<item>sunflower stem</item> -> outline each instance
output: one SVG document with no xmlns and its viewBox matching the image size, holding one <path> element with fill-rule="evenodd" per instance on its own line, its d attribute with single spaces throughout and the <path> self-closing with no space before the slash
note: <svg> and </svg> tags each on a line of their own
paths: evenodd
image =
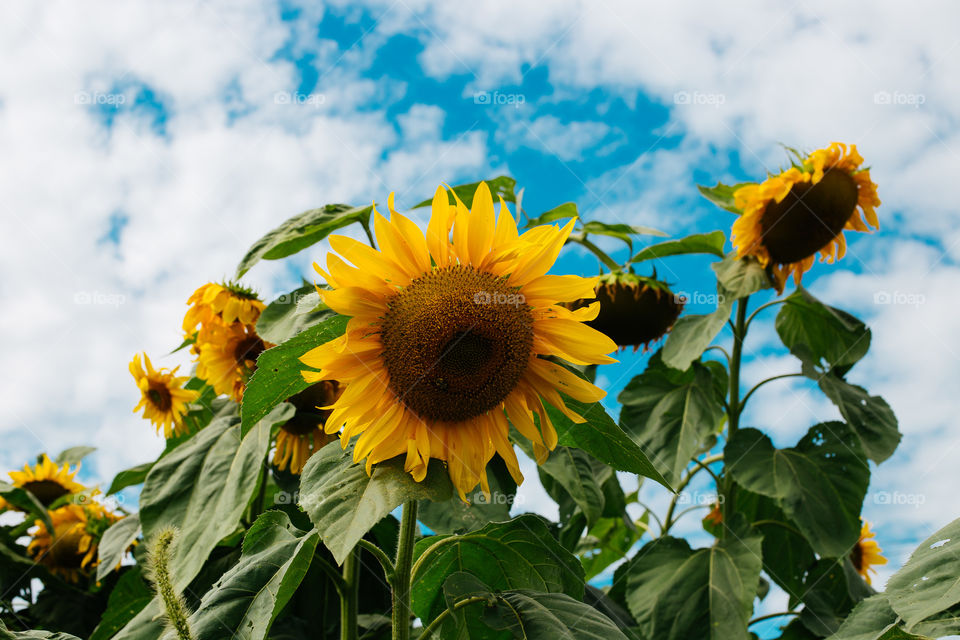
<svg viewBox="0 0 960 640">
<path fill-rule="evenodd" d="M 354 548 L 343 562 L 342 573 L 344 591 L 341 596 L 340 607 L 340 640 L 357 640 L 359 636 L 357 623 L 359 604 L 359 548 Z"/>
<path fill-rule="evenodd" d="M 732 327 L 733 333 L 733 344 L 729 368 L 728 426 L 727 442 L 734 437 L 739 427 L 739 420 L 742 408 L 740 396 L 740 370 L 743 345 L 747 326 L 746 321 L 749 296 L 737 300 L 736 320 Z M 724 486 L 723 523 L 729 523 L 734 511 L 735 488 L 731 477 L 725 468 L 724 473 Z M 725 535 L 727 527 L 723 527 L 723 535 Z"/>
<path fill-rule="evenodd" d="M 441 626 L 443 622 L 452 612 L 473 604 L 484 602 L 488 602 L 488 598 L 481 596 L 472 596 L 454 604 L 452 608 L 448 608 L 443 611 L 428 625 L 424 628 L 417 640 L 428 640 L 434 632 Z"/>
<path fill-rule="evenodd" d="M 587 239 L 586 234 L 570 235 L 570 240 L 577 242 L 589 250 L 606 266 L 612 271 L 618 271 L 623 268 L 605 252 L 596 245 Z"/>
<path fill-rule="evenodd" d="M 368 239 L 369 243 L 372 248 L 376 249 L 376 244 L 373 236 L 371 232 L 369 218 L 365 219 L 361 219 L 361 224 L 365 232 Z"/>
<path fill-rule="evenodd" d="M 418 503 L 414 500 L 404 502 L 400 527 L 392 588 L 392 640 L 409 640 L 411 611 L 410 604 L 411 574 L 414 546 L 417 530 L 417 511 Z"/>
</svg>

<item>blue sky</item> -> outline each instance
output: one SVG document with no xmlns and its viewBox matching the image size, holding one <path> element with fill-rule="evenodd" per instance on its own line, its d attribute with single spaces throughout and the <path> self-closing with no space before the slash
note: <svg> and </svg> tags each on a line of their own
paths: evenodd
<svg viewBox="0 0 960 640">
<path fill-rule="evenodd" d="M 134 352 L 145 350 L 166 366 L 189 363 L 180 356 L 161 357 L 177 342 L 184 300 L 199 283 L 228 275 L 251 242 L 291 214 L 328 202 L 383 202 L 392 189 L 402 209 L 429 196 L 440 181 L 453 184 L 508 173 L 524 188 L 523 206 L 531 215 L 572 200 L 585 218 L 652 226 L 673 235 L 728 229 L 734 217 L 700 198 L 694 185 L 761 177 L 787 161 L 780 143 L 811 149 L 836 140 L 858 143 L 880 186 L 882 231 L 865 238 L 848 236 L 849 256 L 838 266 L 816 265 L 804 282 L 817 297 L 864 317 L 874 329 L 873 350 L 850 377 L 891 401 L 906 437 L 896 456 L 875 471 L 865 510 L 892 562 L 881 583 L 919 541 L 960 513 L 952 488 L 960 439 L 952 397 L 958 368 L 960 215 L 947 194 L 960 166 L 955 5 L 935 1 L 908 8 L 892 2 L 866 5 L 812 2 L 780 7 L 748 2 L 732 7 L 618 2 L 476 3 L 468 11 L 450 2 L 372 0 L 360 3 L 247 2 L 168 6 L 132 2 L 91 5 L 8 3 L 0 10 L 0 53 L 12 63 L 0 69 L 0 173 L 5 178 L 0 229 L 9 242 L 1 258 L 5 381 L 0 393 L 0 466 L 13 468 L 40 451 L 90 443 L 101 448 L 82 471 L 87 480 L 107 482 L 116 471 L 150 459 L 162 444 L 130 411 L 137 398 L 125 366 Z M 779 447 L 792 445 L 813 423 L 836 416 L 835 409 L 800 381 L 770 384 L 752 403 L 746 422 L 769 429 Z M 778 348 L 771 317 L 749 336 L 745 383 L 796 369 Z M 284 264 L 260 263 L 247 278 L 268 298 L 292 286 L 327 249 L 320 245 Z M 685 292 L 713 292 L 707 258 L 673 258 L 656 263 L 657 272 Z M 623 354 L 623 363 L 600 372 L 614 395 L 644 364 L 644 355 Z M 594 273 L 597 261 L 574 248 L 562 256 L 557 272 Z M 528 508 L 550 511 L 531 469 L 523 492 Z M 650 487 L 648 501 L 665 507 L 667 495 Z M 903 504 L 882 504 L 881 495 L 903 495 Z"/>
</svg>

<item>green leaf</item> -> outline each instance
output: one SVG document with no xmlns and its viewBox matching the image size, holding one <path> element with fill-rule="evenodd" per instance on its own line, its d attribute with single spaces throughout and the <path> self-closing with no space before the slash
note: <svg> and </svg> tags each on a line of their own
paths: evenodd
<svg viewBox="0 0 960 640">
<path fill-rule="evenodd" d="M 111 591 L 106 610 L 103 614 L 101 621 L 92 634 L 89 640 L 109 640 L 150 603 L 154 595 L 152 591 L 144 581 L 139 566 L 124 572 Z"/>
<path fill-rule="evenodd" d="M 99 562 L 97 569 L 97 581 L 102 580 L 118 567 L 124 556 L 141 531 L 141 526 L 139 514 L 132 514 L 123 518 L 109 527 L 105 532 L 98 546 Z"/>
<path fill-rule="evenodd" d="M 41 631 L 12 632 L 8 630 L 1 620 L 0 623 L 0 640 L 81 640 L 75 636 L 65 633 Z"/>
<path fill-rule="evenodd" d="M 886 592 L 892 607 L 904 620 L 909 630 L 922 621 L 948 609 L 960 602 L 960 519 L 956 519 L 922 542 L 911 555 L 906 564 L 889 579 Z"/>
<path fill-rule="evenodd" d="M 587 404 L 565 397 L 565 403 L 568 408 L 585 419 L 584 423 L 576 424 L 554 407 L 546 405 L 549 416 L 558 433 L 560 445 L 582 449 L 596 458 L 618 470 L 631 472 L 653 479 L 669 489 L 670 485 L 650 461 L 645 453 L 612 419 L 600 403 Z"/>
<path fill-rule="evenodd" d="M 578 554 L 584 567 L 586 579 L 590 580 L 604 571 L 607 567 L 625 557 L 636 542 L 640 539 L 641 531 L 626 516 L 602 518 L 589 529 L 585 539 L 590 541 L 589 545 L 581 544 Z"/>
<path fill-rule="evenodd" d="M 699 185 L 698 189 L 703 196 L 719 207 L 728 211 L 739 214 L 740 210 L 734 204 L 734 192 L 741 187 L 754 183 L 742 183 L 731 185 L 725 185 L 719 182 L 715 187 L 708 187 Z"/>
<path fill-rule="evenodd" d="M 281 344 L 289 340 L 307 328 L 316 325 L 335 314 L 325 306 L 318 307 L 320 300 L 313 285 L 305 285 L 279 297 L 268 305 L 257 320 L 256 327 L 257 334 L 266 341 L 276 344 Z M 303 301 L 313 302 L 315 300 L 316 304 L 301 305 Z"/>
<path fill-rule="evenodd" d="M 155 462 L 147 462 L 119 472 L 113 480 L 106 495 L 112 495 L 127 487 L 142 484 Z"/>
<path fill-rule="evenodd" d="M 278 405 L 311 385 L 304 381 L 301 371 L 310 369 L 299 360 L 306 352 L 343 334 L 348 318 L 337 315 L 308 328 L 294 337 L 279 345 L 263 352 L 258 359 L 257 368 L 245 389 L 241 409 L 243 434 Z"/>
<path fill-rule="evenodd" d="M 301 583 L 310 565 L 320 538 L 316 530 L 306 533 L 294 527 L 285 513 L 270 510 L 261 515 L 246 534 L 243 544 L 243 553 L 238 563 L 229 570 L 203 598 L 196 612 L 191 615 L 189 621 L 196 640 L 220 640 L 242 630 L 239 638 L 265 638 L 273 622 Z"/>
<path fill-rule="evenodd" d="M 794 293 L 784 299 L 784 303 L 776 318 L 775 327 L 784 345 L 793 352 L 797 345 L 802 344 L 807 346 L 805 354 L 812 355 L 815 362 L 826 361 L 830 367 L 848 367 L 859 361 L 869 351 L 871 332 L 861 321 L 846 312 L 823 304 L 802 288 L 798 288 Z"/>
<path fill-rule="evenodd" d="M 686 468 L 708 437 L 718 431 L 724 420 L 723 406 L 717 397 L 711 372 L 704 365 L 694 362 L 681 384 L 668 390 L 663 387 L 670 375 L 660 361 L 652 361 L 653 370 L 634 378 L 621 395 L 622 408 L 620 422 L 631 438 L 654 460 L 657 467 L 670 484 L 676 486 Z M 646 390 L 648 377 L 652 383 Z"/>
<path fill-rule="evenodd" d="M 524 227 L 528 229 L 537 226 L 548 224 L 554 221 L 580 217 L 575 203 L 571 202 L 566 202 L 546 212 L 535 218 L 530 219 Z"/>
<path fill-rule="evenodd" d="M 613 474 L 610 467 L 600 462 L 581 449 L 560 446 L 550 453 L 549 457 L 539 468 L 539 472 L 549 476 L 566 491 L 575 504 L 582 510 L 587 519 L 588 525 L 593 525 L 602 515 L 605 504 L 605 498 L 602 486 L 605 480 Z M 528 455 L 532 455 L 532 447 Z"/>
<path fill-rule="evenodd" d="M 500 176 L 485 181 L 491 192 L 495 203 L 500 196 L 507 202 L 516 202 L 516 196 L 514 192 L 516 184 L 516 180 L 508 176 Z M 471 208 L 475 192 L 480 183 L 476 182 L 460 185 L 452 187 L 454 191 L 467 208 Z M 432 197 L 417 204 L 412 208 L 419 208 L 432 205 Z M 449 200 L 450 204 L 455 204 L 453 197 L 449 195 Z"/>
<path fill-rule="evenodd" d="M 319 208 L 309 210 L 290 218 L 254 243 L 237 267 L 236 279 L 241 278 L 251 267 L 262 259 L 275 260 L 294 254 L 322 240 L 335 230 L 357 222 L 368 220 L 373 206 L 355 207 L 344 204 L 330 204 Z"/>
<path fill-rule="evenodd" d="M 750 491 L 776 499 L 785 513 L 796 525 L 819 555 L 830 557 L 845 557 L 859 538 L 861 506 L 869 483 L 870 471 L 859 440 L 846 424 L 839 422 L 827 422 L 812 427 L 797 446 L 789 449 L 776 449 L 765 434 L 753 428 L 739 429 L 725 446 L 724 455 L 726 467 L 736 482 Z"/>
<path fill-rule="evenodd" d="M 764 268 L 753 258 L 737 258 L 735 252 L 731 252 L 722 260 L 711 265 L 716 274 L 720 287 L 720 292 L 726 298 L 740 299 L 772 286 L 771 281 Z"/>
<path fill-rule="evenodd" d="M 440 461 L 432 460 L 426 478 L 419 483 L 403 470 L 403 458 L 395 458 L 375 465 L 369 477 L 363 463 L 357 464 L 352 461 L 352 444 L 345 452 L 336 441 L 324 447 L 310 458 L 302 473 L 299 505 L 307 512 L 324 542 L 338 563 L 342 563 L 359 540 L 379 521 L 406 501 L 426 499 L 441 501 L 449 499 L 452 492 L 447 471 Z"/>
<path fill-rule="evenodd" d="M 898 628 L 899 618 L 890 606 L 887 596 L 883 594 L 877 594 L 858 603 L 840 626 L 836 633 L 830 636 L 830 640 L 890 640 L 895 636 L 887 635 Z"/>
<path fill-rule="evenodd" d="M 517 486 L 499 455 L 495 456 L 488 465 L 487 471 L 490 488 L 490 499 L 486 497 L 478 487 L 468 498 L 469 502 L 465 502 L 456 495 L 443 502 L 435 502 L 431 500 L 421 500 L 418 509 L 419 520 L 436 534 L 463 533 L 476 530 L 491 522 L 508 520 L 516 496 Z"/>
<path fill-rule="evenodd" d="M 724 254 L 723 248 L 726 241 L 725 233 L 719 230 L 702 234 L 694 234 L 678 240 L 671 240 L 645 247 L 630 259 L 630 263 L 635 263 L 647 260 L 685 254 L 711 254 L 722 258 Z"/>
<path fill-rule="evenodd" d="M 648 227 L 634 226 L 621 223 L 617 224 L 605 223 L 597 221 L 590 221 L 583 224 L 582 231 L 585 235 L 590 233 L 600 235 L 610 236 L 624 241 L 632 250 L 632 236 L 637 235 L 643 235 L 666 236 L 667 234 L 661 231 Z"/>
<path fill-rule="evenodd" d="M 688 369 L 693 361 L 698 360 L 730 318 L 733 300 L 728 296 L 718 297 L 718 307 L 713 313 L 702 315 L 685 315 L 678 320 L 668 335 L 662 351 L 663 362 L 668 366 L 682 371 Z"/>
<path fill-rule="evenodd" d="M 495 590 L 528 589 L 552 593 L 563 593 L 580 600 L 584 593 L 584 575 L 579 560 L 558 543 L 541 517 L 526 513 L 505 523 L 492 523 L 475 532 L 453 537 L 434 536 L 422 539 L 416 545 L 414 554 L 418 559 L 412 579 L 412 609 L 422 620 L 433 620 L 445 607 L 442 587 L 447 576 L 456 571 L 467 571 Z M 428 560 L 420 560 L 425 553 L 429 553 Z"/>
<path fill-rule="evenodd" d="M 0 481 L 0 496 L 4 501 L 22 511 L 27 512 L 29 518 L 36 519 L 43 521 L 49 532 L 54 530 L 48 511 L 31 492 L 13 485 L 6 482 Z"/>
<path fill-rule="evenodd" d="M 562 640 L 578 640 L 584 638 L 611 640 L 629 640 L 615 623 L 590 605 L 562 593 L 544 593 L 528 590 L 508 591 L 498 595 L 498 610 L 501 623 L 495 626 L 509 630 L 516 639 L 527 640 L 551 639 Z"/>
<path fill-rule="evenodd" d="M 878 396 L 872 396 L 862 387 L 849 383 L 833 373 L 813 373 L 805 366 L 805 373 L 817 381 L 822 391 L 838 408 L 842 416 L 850 425 L 858 437 L 867 456 L 879 464 L 890 457 L 898 446 L 902 436 L 898 429 L 898 420 L 890 407 L 884 399 Z"/>
<path fill-rule="evenodd" d="M 685 540 L 669 537 L 660 538 L 644 546 L 619 574 L 620 579 L 626 579 L 626 603 L 646 637 L 668 640 L 707 637 L 717 640 L 748 640 L 747 623 L 751 614 L 761 569 L 761 539 L 758 534 L 741 529 L 716 542 L 711 548 L 692 550 Z"/>
<path fill-rule="evenodd" d="M 791 594 L 791 602 L 798 600 L 803 601 L 804 607 L 799 617 L 802 624 L 819 637 L 824 637 L 836 632 L 857 601 L 867 594 L 863 589 L 855 600 L 850 592 L 848 574 L 852 574 L 858 582 L 863 585 L 863 581 L 847 558 L 840 560 L 823 558 L 817 561 L 808 572 L 801 590 L 795 594 Z"/>
<path fill-rule="evenodd" d="M 72 465 L 81 462 L 84 458 L 97 450 L 97 447 L 81 446 L 69 448 L 59 454 L 54 460 L 55 463 L 59 465 L 68 464 Z"/>
</svg>

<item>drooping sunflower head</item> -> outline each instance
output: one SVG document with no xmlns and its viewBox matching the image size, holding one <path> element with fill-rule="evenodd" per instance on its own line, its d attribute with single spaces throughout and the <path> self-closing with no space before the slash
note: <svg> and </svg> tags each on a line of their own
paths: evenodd
<svg viewBox="0 0 960 640">
<path fill-rule="evenodd" d="M 43 506 L 48 507 L 62 497 L 83 492 L 87 489 L 74 479 L 80 468 L 79 464 L 72 471 L 68 462 L 60 466 L 54 462 L 44 453 L 36 466 L 25 465 L 22 471 L 12 471 L 8 473 L 13 485 L 29 491 Z M 9 505 L 0 499 L 0 509 Z"/>
<path fill-rule="evenodd" d="M 252 325 L 236 322 L 227 324 L 214 320 L 204 326 L 198 334 L 195 346 L 198 356 L 196 375 L 213 387 L 216 393 L 228 395 L 238 402 L 242 399 L 243 392 L 246 384 L 256 367 L 257 358 L 266 349 L 272 346 L 261 339 Z"/>
<path fill-rule="evenodd" d="M 863 519 L 860 537 L 850 554 L 851 561 L 858 573 L 863 577 L 867 584 L 871 584 L 871 573 L 876 573 L 874 566 L 887 564 L 888 560 L 882 554 L 882 550 L 874 539 L 875 533 L 870 530 L 869 523 Z"/>
<path fill-rule="evenodd" d="M 88 576 L 98 561 L 98 544 L 107 528 L 121 518 L 117 515 L 112 513 L 95 501 L 83 506 L 72 504 L 57 508 L 49 513 L 53 528 L 51 532 L 41 519 L 36 521 L 36 527 L 31 535 L 32 539 L 28 546 L 28 551 L 35 561 L 45 566 L 53 573 L 60 576 L 69 582 L 76 583 L 84 576 Z"/>
<path fill-rule="evenodd" d="M 189 298 L 187 302 L 190 307 L 184 317 L 183 330 L 188 337 L 196 333 L 198 326 L 202 327 L 216 320 L 228 325 L 237 322 L 249 325 L 254 325 L 265 307 L 255 292 L 236 283 L 224 282 L 223 284 L 207 283 L 198 288 Z"/>
<path fill-rule="evenodd" d="M 337 380 L 344 388 L 325 424 L 328 433 L 340 432 L 344 445 L 355 436 L 354 460 L 366 459 L 368 472 L 375 463 L 405 455 L 405 468 L 418 482 L 424 478 L 431 458 L 445 461 L 453 483 L 463 499 L 478 484 L 488 493 L 486 464 L 498 453 L 518 483 L 523 480 L 509 436 L 508 420 L 532 445 L 540 462 L 559 440 L 546 406 L 551 406 L 578 423 L 584 419 L 566 406 L 561 392 L 581 402 L 596 402 L 605 393 L 547 357 L 554 356 L 579 365 L 616 362 L 606 354 L 617 349 L 612 340 L 586 325 L 600 311 L 597 303 L 572 312 L 560 304 L 594 296 L 595 279 L 547 274 L 570 233 L 573 221 L 562 228 L 541 225 L 522 235 L 502 198 L 498 218 L 488 185 L 480 183 L 469 210 L 453 192 L 454 205 L 444 187 L 437 188 L 425 236 L 411 220 L 394 211 L 392 194 L 388 202 L 391 220 L 374 211 L 378 251 L 348 237 L 332 236 L 326 270 L 314 265 L 332 289 L 319 292 L 330 308 L 350 318 L 345 335 L 306 353 L 300 361 L 321 371 L 303 371 L 306 381 Z"/>
<path fill-rule="evenodd" d="M 596 299 L 600 304 L 600 311 L 596 318 L 587 324 L 611 338 L 621 348 L 633 347 L 635 351 L 642 346 L 645 351 L 649 344 L 661 338 L 670 330 L 682 311 L 685 302 L 670 291 L 669 286 L 653 277 L 646 277 L 624 272 L 613 272 L 602 275 L 596 287 Z M 588 305 L 591 301 L 576 301 L 569 306 L 575 309 Z"/>
<path fill-rule="evenodd" d="M 762 266 L 769 268 L 778 292 L 782 292 L 787 276 L 792 273 L 796 283 L 800 284 L 803 273 L 810 269 L 818 252 L 822 261 L 832 262 L 843 257 L 847 248 L 843 230 L 867 232 L 880 226 L 874 209 L 881 204 L 868 168 L 862 168 L 863 160 L 855 146 L 834 142 L 826 148 L 812 152 L 798 164 L 778 174 L 770 176 L 762 183 L 743 186 L 734 193 L 735 205 L 743 211 L 733 226 L 732 241 L 739 257 L 754 256 Z"/>
<path fill-rule="evenodd" d="M 148 356 L 144 352 L 142 362 L 140 353 L 134 356 L 129 366 L 130 371 L 134 378 L 141 393 L 140 401 L 132 411 L 137 412 L 143 409 L 143 417 L 155 425 L 158 431 L 162 428 L 166 438 L 185 433 L 186 428 L 183 419 L 188 411 L 188 404 L 195 401 L 199 395 L 198 391 L 183 388 L 189 376 L 175 376 L 179 367 L 169 370 L 165 368 L 158 370 L 154 368 Z"/>
<path fill-rule="evenodd" d="M 288 400 L 297 408 L 294 417 L 280 427 L 276 442 L 276 449 L 273 462 L 281 472 L 288 468 L 292 474 L 299 475 L 310 456 L 335 438 L 324 431 L 324 425 L 331 412 L 329 408 L 343 391 L 337 381 L 324 380 L 309 387 Z"/>
</svg>

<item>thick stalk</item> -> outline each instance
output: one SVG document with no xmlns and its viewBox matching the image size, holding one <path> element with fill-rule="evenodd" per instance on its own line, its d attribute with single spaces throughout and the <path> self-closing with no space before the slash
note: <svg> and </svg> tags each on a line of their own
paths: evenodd
<svg viewBox="0 0 960 640">
<path fill-rule="evenodd" d="M 740 395 L 740 370 L 743 346 L 746 330 L 747 311 L 749 296 L 737 300 L 737 306 L 736 319 L 733 325 L 733 346 L 730 360 L 729 373 L 728 422 L 728 441 L 734 437 L 739 427 L 739 422 L 742 405 Z M 729 523 L 734 511 L 734 485 L 732 479 L 725 469 L 724 478 L 724 503 L 722 509 L 725 523 Z M 725 536 L 726 527 L 723 530 Z"/>
<path fill-rule="evenodd" d="M 340 640 L 358 640 L 358 630 L 357 621 L 359 602 L 359 548 L 355 548 L 345 559 L 342 569 L 342 575 L 344 583 L 344 592 L 341 596 L 340 609 Z"/>
<path fill-rule="evenodd" d="M 605 252 L 586 238 L 586 234 L 581 235 L 571 236 L 569 240 L 577 242 L 589 250 L 606 266 L 612 271 L 619 271 L 622 267 Z"/>
<path fill-rule="evenodd" d="M 411 611 L 410 606 L 410 598 L 412 559 L 417 530 L 417 501 L 409 501 L 403 504 L 402 516 L 397 549 L 397 555 L 394 564 L 394 578 L 392 586 L 392 640 L 409 640 Z"/>
</svg>

